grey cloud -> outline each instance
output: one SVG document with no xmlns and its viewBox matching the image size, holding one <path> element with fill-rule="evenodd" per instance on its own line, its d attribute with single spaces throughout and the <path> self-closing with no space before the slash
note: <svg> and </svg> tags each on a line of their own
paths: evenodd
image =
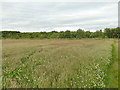
<svg viewBox="0 0 120 90">
<path fill-rule="evenodd" d="M 99 29 L 107 27 L 116 27 L 117 25 L 117 11 L 116 9 L 117 3 L 112 3 L 106 2 L 108 3 L 102 2 L 101 3 L 95 2 L 72 2 L 46 2 L 41 2 L 37 3 L 33 2 L 15 2 L 17 3 L 11 2 L 13 3 L 7 2 L 3 2 L 2 5 L 2 21 L 3 29 L 7 28 L 8 29 L 19 29 L 22 31 L 39 31 L 43 29 L 45 30 L 46 28 L 46 31 L 51 29 L 52 30 L 57 28 L 68 27 L 75 27 L 81 28 L 81 27 L 92 30 Z M 110 24 L 114 22 L 116 24 L 112 25 Z M 113 12 L 110 12 L 111 11 Z M 97 27 L 98 26 L 100 27 Z"/>
</svg>

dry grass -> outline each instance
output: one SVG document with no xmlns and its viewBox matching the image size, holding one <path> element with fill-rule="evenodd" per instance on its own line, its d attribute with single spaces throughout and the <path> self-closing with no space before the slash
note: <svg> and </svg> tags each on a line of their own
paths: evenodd
<svg viewBox="0 0 120 90">
<path fill-rule="evenodd" d="M 2 58 L 3 56 L 2 62 L 3 62 L 2 66 L 3 70 L 3 83 L 2 81 L 3 87 L 16 88 L 20 87 L 27 88 L 37 88 L 35 87 L 44 88 L 48 88 L 52 87 L 57 88 L 64 88 L 69 87 L 73 88 L 75 87 L 82 88 L 103 87 L 101 88 L 106 87 L 105 82 L 105 78 L 107 74 L 105 70 L 110 62 L 111 54 L 112 47 L 110 46 L 114 43 L 113 40 L 3 40 L 3 51 Z M 118 87 L 119 86 L 115 86 L 114 88 Z"/>
</svg>

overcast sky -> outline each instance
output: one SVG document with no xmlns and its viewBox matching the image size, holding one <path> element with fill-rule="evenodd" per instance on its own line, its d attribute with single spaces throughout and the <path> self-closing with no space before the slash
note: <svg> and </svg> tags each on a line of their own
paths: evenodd
<svg viewBox="0 0 120 90">
<path fill-rule="evenodd" d="M 118 26 L 118 3 L 116 2 L 2 2 L 2 30 L 12 30 L 24 32 L 31 32 L 50 31 L 54 31 L 52 30 L 59 31 L 63 31 L 68 30 L 75 31 L 80 28 L 83 29 L 93 31 L 106 28 L 106 27 L 110 28 L 114 28 Z"/>
</svg>

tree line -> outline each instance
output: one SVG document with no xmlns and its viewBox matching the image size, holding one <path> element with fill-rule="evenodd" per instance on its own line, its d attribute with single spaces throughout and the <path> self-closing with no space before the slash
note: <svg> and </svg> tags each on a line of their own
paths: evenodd
<svg viewBox="0 0 120 90">
<path fill-rule="evenodd" d="M 24 33 L 17 31 L 1 31 L 1 35 L 2 39 L 58 39 L 73 38 L 77 39 L 86 38 L 119 38 L 120 34 L 120 27 L 116 27 L 118 28 L 106 28 L 102 31 L 103 30 L 97 30 L 96 32 L 84 31 L 83 29 L 79 29 L 76 31 L 71 31 L 69 30 L 57 32 L 58 31 L 44 32 L 35 32 L 29 33 L 31 32 L 27 33 L 29 32 L 22 32 Z"/>
</svg>

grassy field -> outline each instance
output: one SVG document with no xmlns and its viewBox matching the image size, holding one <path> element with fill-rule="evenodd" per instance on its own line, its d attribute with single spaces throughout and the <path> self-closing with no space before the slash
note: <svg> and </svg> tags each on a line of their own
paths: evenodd
<svg viewBox="0 0 120 90">
<path fill-rule="evenodd" d="M 2 72 L 3 76 L 2 81 L 2 87 L 5 88 L 36 88 L 68 88 L 66 87 L 73 88 L 105 88 L 118 88 L 118 52 L 117 54 L 118 49 L 117 40 L 109 39 L 100 40 L 90 39 L 86 39 L 84 40 L 3 40 L 2 43 Z"/>
<path fill-rule="evenodd" d="M 119 87 L 118 88 L 120 89 L 120 39 L 118 42 L 118 58 L 119 62 L 117 63 L 119 63 L 118 70 L 119 73 L 118 74 L 119 77 L 118 80 L 119 78 L 118 83 L 119 81 L 118 85 Z"/>
</svg>

